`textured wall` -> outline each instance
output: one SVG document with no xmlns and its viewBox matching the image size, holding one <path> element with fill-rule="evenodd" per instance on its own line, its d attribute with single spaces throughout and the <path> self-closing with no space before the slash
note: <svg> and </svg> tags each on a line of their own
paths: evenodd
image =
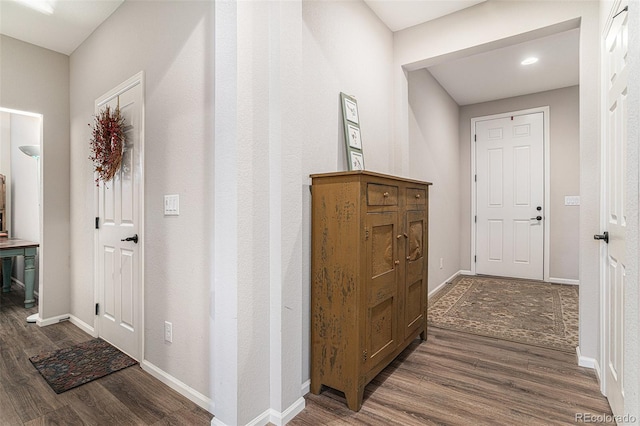
<svg viewBox="0 0 640 426">
<path fill-rule="evenodd" d="M 209 395 L 209 298 L 212 225 L 210 220 L 212 207 L 213 137 L 213 49 L 212 3 L 203 2 L 124 2 L 70 57 L 71 100 L 71 221 L 74 225 L 71 230 L 72 273 L 71 278 L 71 313 L 93 326 L 94 278 L 94 247 L 95 187 L 89 155 L 89 140 L 95 99 L 139 72 L 144 70 L 145 133 L 144 174 L 145 178 L 143 239 L 145 246 L 144 311 L 145 359 L 205 395 Z M 163 217 L 163 194 L 180 194 L 180 217 Z M 173 322 L 173 343 L 165 343 L 163 336 L 164 321 Z"/>
<path fill-rule="evenodd" d="M 461 229 L 458 216 L 461 202 L 459 195 L 461 174 L 458 139 L 459 107 L 455 102 L 427 70 L 422 69 L 408 73 L 409 114 L 409 126 L 410 176 L 433 183 L 429 190 L 429 291 L 432 291 L 460 270 L 460 237 Z M 442 258 L 442 270 L 439 266 Z"/>
</svg>

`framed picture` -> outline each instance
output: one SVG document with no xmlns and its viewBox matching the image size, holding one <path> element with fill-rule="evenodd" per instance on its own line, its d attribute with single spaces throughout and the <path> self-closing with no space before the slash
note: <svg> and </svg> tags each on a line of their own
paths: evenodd
<svg viewBox="0 0 640 426">
<path fill-rule="evenodd" d="M 362 148 L 360 132 L 360 129 L 356 126 L 347 123 L 347 133 L 348 143 L 350 147 L 361 150 Z"/>
<path fill-rule="evenodd" d="M 342 105 L 344 118 L 348 121 L 359 125 L 359 120 L 358 109 L 356 100 L 352 97 L 341 92 Z"/>
<path fill-rule="evenodd" d="M 364 165 L 364 157 L 363 153 L 362 140 L 357 103 L 355 97 L 348 95 L 344 93 L 340 93 L 340 98 L 343 117 L 343 124 L 344 136 L 347 158 L 348 170 L 365 170 Z"/>
<path fill-rule="evenodd" d="M 355 151 L 351 151 L 350 154 L 350 170 L 365 170 L 363 154 L 360 152 Z"/>
</svg>

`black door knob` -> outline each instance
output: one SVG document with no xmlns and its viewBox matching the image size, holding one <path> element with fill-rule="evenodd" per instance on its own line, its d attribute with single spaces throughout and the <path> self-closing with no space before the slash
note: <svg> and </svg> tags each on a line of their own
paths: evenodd
<svg viewBox="0 0 640 426">
<path fill-rule="evenodd" d="M 541 211 L 542 209 L 542 207 L 541 206 L 537 206 L 536 209 L 537 211 Z"/>
<path fill-rule="evenodd" d="M 136 245 L 138 242 L 138 236 L 136 233 L 134 236 L 125 238 L 126 239 L 121 239 L 121 241 L 133 241 Z"/>
<path fill-rule="evenodd" d="M 609 240 L 609 234 L 606 230 L 603 234 L 598 234 L 594 235 L 594 239 L 597 240 L 602 240 L 606 243 L 608 244 Z"/>
</svg>

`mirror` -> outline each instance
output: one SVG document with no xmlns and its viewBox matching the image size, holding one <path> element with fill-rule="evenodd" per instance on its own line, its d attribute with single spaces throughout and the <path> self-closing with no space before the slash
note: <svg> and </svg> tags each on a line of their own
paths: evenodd
<svg viewBox="0 0 640 426">
<path fill-rule="evenodd" d="M 40 242 L 41 237 L 40 224 L 40 196 L 41 192 L 40 171 L 40 164 L 42 129 L 42 115 L 0 108 L 0 174 L 5 176 L 5 201 L 2 231 L 7 230 L 8 236 L 36 242 Z M 16 256 L 13 263 L 12 277 L 15 282 L 22 283 L 24 279 L 24 259 Z M 39 285 L 39 259 L 36 255 L 36 269 L 34 290 L 38 293 Z"/>
</svg>

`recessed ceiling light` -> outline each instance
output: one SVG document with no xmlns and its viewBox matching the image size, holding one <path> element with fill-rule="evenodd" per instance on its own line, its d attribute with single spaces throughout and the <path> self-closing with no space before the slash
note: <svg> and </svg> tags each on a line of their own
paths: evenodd
<svg viewBox="0 0 640 426">
<path fill-rule="evenodd" d="M 521 62 L 521 65 L 530 65 L 535 63 L 538 62 L 538 58 L 536 57 L 530 57 L 528 58 L 527 58 Z"/>
</svg>

